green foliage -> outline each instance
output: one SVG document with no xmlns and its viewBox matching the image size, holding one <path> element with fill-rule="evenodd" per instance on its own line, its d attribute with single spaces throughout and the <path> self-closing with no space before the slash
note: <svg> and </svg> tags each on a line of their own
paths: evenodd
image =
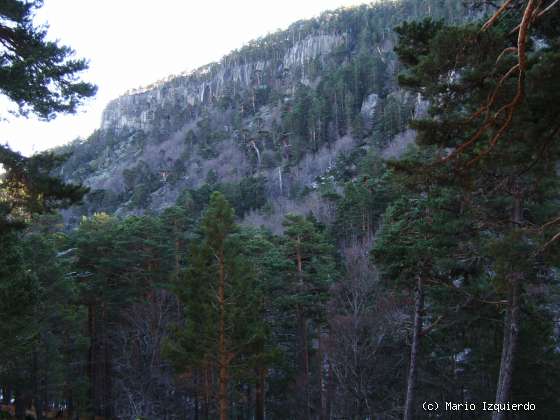
<svg viewBox="0 0 560 420">
<path fill-rule="evenodd" d="M 326 234 L 313 218 L 305 218 L 299 215 L 287 214 L 283 223 L 285 230 L 284 234 L 283 249 L 284 256 L 290 263 L 290 267 L 286 273 L 287 280 L 284 286 L 286 293 L 284 297 L 286 304 L 292 307 L 301 306 L 308 316 L 320 319 L 324 316 L 322 306 L 327 299 L 329 286 L 334 283 L 337 276 L 333 254 L 334 250 Z"/>
<path fill-rule="evenodd" d="M 12 385 L 21 390 L 36 389 L 35 397 L 39 398 L 41 394 L 53 399 L 64 398 L 67 390 L 63 384 L 73 387 L 75 403 L 79 404 L 84 398 L 83 355 L 86 349 L 87 343 L 82 333 L 81 327 L 85 320 L 85 313 L 78 303 L 81 288 L 71 277 L 64 275 L 69 263 L 63 259 L 57 258 L 54 246 L 54 237 L 50 235 L 31 233 L 24 236 L 12 234 L 1 235 L 3 254 L 2 266 L 9 271 L 0 271 L 0 286 L 2 323 L 0 327 L 2 336 L 2 344 L 0 352 L 3 361 L 0 365 L 0 383 Z"/>
<path fill-rule="evenodd" d="M 49 401 L 74 402 L 80 415 L 122 401 L 120 393 L 129 379 L 139 390 L 143 402 L 152 391 L 174 401 L 188 414 L 169 413 L 182 417 L 213 416 L 220 367 L 227 363 L 227 390 L 233 417 L 253 417 L 258 389 L 265 390 L 267 417 L 299 419 L 308 408 L 313 418 L 331 406 L 327 417 L 383 418 L 399 416 L 405 374 L 411 295 L 418 276 L 424 281 L 425 294 L 419 363 L 418 400 L 491 401 L 500 361 L 503 314 L 512 273 L 522 273 L 522 318 L 513 399 L 536 401 L 541 418 L 552 418 L 557 411 L 558 357 L 551 312 L 558 303 L 554 284 L 559 258 L 557 246 L 543 247 L 557 231 L 537 228 L 559 213 L 555 136 L 558 96 L 557 15 L 535 30 L 548 42 L 530 47 L 526 100 L 515 116 L 507 137 L 472 167 L 466 164 L 489 146 L 489 136 L 457 158 L 458 165 L 440 162 L 477 129 L 466 121 L 497 84 L 497 76 L 513 62 L 507 55 L 496 65 L 496 55 L 512 41 L 501 26 L 481 34 L 477 25 L 450 26 L 450 15 L 462 16 L 457 2 L 408 0 L 333 12 L 257 41 L 227 57 L 234 65 L 258 59 L 280 61 L 287 50 L 309 34 L 344 34 L 344 40 L 331 55 L 317 57 L 296 72 L 255 71 L 248 87 L 232 82 L 215 102 L 219 114 L 195 106 L 185 109 L 185 119 L 197 117 L 197 126 L 186 133 L 184 153 L 166 182 L 180 184 L 189 160 L 216 158 L 222 140 L 235 137 L 254 159 L 253 143 L 262 155 L 261 169 L 289 169 L 308 153 L 323 154 L 341 135 L 352 134 L 360 146 L 340 154 L 312 188 L 333 213 L 332 224 L 322 225 L 312 216 L 286 215 L 280 237 L 261 229 L 236 226 L 236 221 L 256 209 L 268 208 L 267 217 L 279 217 L 270 199 L 265 177 L 254 176 L 226 183 L 212 169 L 201 188 L 184 190 L 175 204 L 157 216 L 118 217 L 100 213 L 84 219 L 77 230 L 67 235 L 57 232 L 60 221 L 41 217 L 25 235 L 6 230 L 0 237 L 0 345 L 0 383 L 19 389 L 33 387 L 37 378 Z M 146 162 L 122 172 L 126 193 L 118 197 L 105 190 L 94 190 L 87 199 L 95 209 L 116 208 L 118 201 L 129 199 L 131 208 L 143 209 L 161 181 Z M 101 166 L 98 156 L 126 141 L 141 150 L 146 134 L 98 132 L 83 146 L 78 142 L 64 150 L 78 150 L 68 165 L 80 180 Z M 431 105 L 431 113 L 411 125 L 418 130 L 418 145 L 396 161 L 383 161 L 377 149 L 406 128 L 419 91 Z M 22 192 L 19 218 L 60 204 L 53 199 L 41 204 L 43 186 L 37 189 L 37 206 Z M 371 119 L 361 115 L 362 101 L 374 92 L 379 99 Z M 161 110 L 162 129 L 153 135 L 156 142 L 167 137 L 175 122 Z M 302 80 L 291 97 L 274 88 L 289 82 L 284 76 Z M 389 29 L 395 22 L 428 14 L 437 20 L 404 23 L 394 35 Z M 504 104 L 515 90 L 515 80 L 506 79 L 497 103 Z M 366 260 L 370 245 L 376 267 L 360 267 L 352 252 Z M 518 199 L 522 194 L 522 221 L 516 225 L 510 220 Z M 7 153 L 13 167 L 26 174 L 28 164 Z M 409 93 L 395 91 L 393 71 L 404 70 L 399 82 Z M 144 364 L 156 373 L 149 378 L 131 370 Z M 399 66 L 390 45 L 398 38 Z M 171 366 L 178 373 L 174 385 L 170 380 Z M 374 375 L 361 382 L 361 369 Z M 45 176 L 56 168 L 44 162 Z M 304 189 L 290 178 L 288 188 Z"/>
<path fill-rule="evenodd" d="M 0 24 L 2 28 L 0 35 L 2 59 L 0 65 L 0 92 L 17 105 L 22 116 L 32 113 L 46 120 L 53 118 L 58 112 L 73 112 L 82 100 L 93 95 L 96 89 L 93 85 L 80 81 L 77 75 L 88 67 L 85 60 L 76 60 L 70 58 L 73 53 L 71 49 L 46 40 L 46 30 L 35 26 L 32 21 L 35 10 L 43 5 L 41 0 L 32 1 L 8 0 L 0 4 Z M 57 157 L 50 153 L 44 153 L 27 158 L 11 150 L 6 146 L 0 146 L 0 162 L 3 172 L 0 176 L 0 236 L 10 229 L 21 227 L 28 221 L 31 213 L 47 212 L 57 207 L 66 207 L 80 200 L 86 190 L 78 186 L 66 184 L 52 176 L 52 172 L 66 159 L 62 156 Z"/>
<path fill-rule="evenodd" d="M 442 21 L 433 21 L 430 17 L 420 21 L 405 22 L 394 30 L 399 36 L 399 44 L 395 47 L 395 51 L 398 55 L 401 62 L 408 66 L 416 66 L 419 62 L 419 57 L 426 56 L 429 52 L 429 44 L 436 34 L 442 29 L 444 25 Z"/>
<path fill-rule="evenodd" d="M 37 154 L 30 158 L 25 157 L 5 146 L 0 146 L 0 162 L 5 172 L 0 175 L 0 235 L 4 234 L 11 229 L 23 227 L 30 219 L 31 214 L 50 212 L 57 208 L 65 208 L 80 201 L 87 189 L 77 185 L 67 184 L 58 178 L 51 175 L 53 171 L 65 160 L 66 156 L 56 156 L 51 153 Z"/>
<path fill-rule="evenodd" d="M 123 170 L 123 179 L 125 186 L 126 190 L 131 190 L 135 188 L 138 184 L 143 184 L 150 185 L 157 181 L 157 177 L 152 171 L 148 164 L 141 160 L 138 164 L 131 168 L 127 168 Z"/>
<path fill-rule="evenodd" d="M 102 212 L 112 212 L 116 210 L 122 198 L 120 194 L 116 194 L 113 190 L 107 189 L 98 189 L 90 192 L 86 197 L 86 202 L 88 207 L 93 213 Z"/>
<path fill-rule="evenodd" d="M 536 63 L 545 63 L 549 71 L 556 67 L 549 48 L 530 48 L 525 78 L 502 77 L 515 63 L 515 56 L 504 53 L 513 45 L 506 22 L 481 32 L 479 25 L 447 25 L 427 20 L 420 23 L 405 23 L 397 29 L 400 40 L 396 50 L 405 68 L 399 80 L 402 87 L 420 93 L 431 103 L 428 115 L 410 124 L 418 133 L 420 153 L 390 164 L 401 186 L 401 197 L 388 207 L 380 236 L 374 247 L 374 256 L 387 280 L 394 281 L 398 287 L 411 287 L 414 276 L 428 280 L 427 303 L 430 318 L 441 316 L 442 322 L 424 346 L 436 357 L 423 361 L 424 369 L 436 376 L 447 365 L 436 361 L 448 355 L 462 354 L 461 369 L 458 375 L 474 400 L 494 398 L 494 392 L 481 384 L 497 382 L 498 371 L 504 374 L 509 358 L 500 357 L 500 346 L 511 352 L 516 352 L 511 400 L 529 396 L 523 379 L 530 369 L 550 363 L 555 366 L 558 359 L 549 352 L 545 330 L 551 326 L 543 301 L 527 292 L 533 287 L 542 287 L 555 276 L 550 270 L 557 265 L 557 260 L 541 255 L 544 237 L 529 226 L 542 225 L 558 214 L 558 175 L 552 164 L 559 152 L 555 144 L 541 140 L 557 136 L 556 119 L 541 107 L 558 101 L 558 91 L 551 89 L 555 84 L 548 72 L 534 71 Z M 500 109 L 515 97 L 520 82 L 524 87 L 524 99 L 509 117 L 502 117 Z M 503 327 L 520 329 L 519 347 L 514 347 L 514 339 L 501 341 Z M 457 392 L 452 386 L 423 388 L 426 396 L 442 392 L 452 394 Z M 542 334 L 537 352 L 527 337 Z M 515 325 L 511 313 L 516 310 L 523 311 L 519 326 Z M 516 279 L 522 279 L 519 304 L 516 297 Z M 469 323 L 469 329 L 457 328 L 454 323 Z M 553 398 L 544 412 L 558 405 Z M 500 311 L 491 305 L 498 303 Z M 509 16 L 515 16 L 515 7 Z"/>
<path fill-rule="evenodd" d="M 2 251 L 0 275 L 0 295 L 1 341 L 0 384 L 11 386 L 21 406 L 23 391 L 32 390 L 36 406 L 44 398 L 58 401 L 67 396 L 67 387 L 74 388 L 74 401 L 78 404 L 83 400 L 82 371 L 74 362 L 74 352 L 84 353 L 84 343 L 79 326 L 84 323 L 83 312 L 77 305 L 78 288 L 64 273 L 66 266 L 64 259 L 56 259 L 55 240 L 46 234 L 16 234 L 14 229 L 22 229 L 34 214 L 44 213 L 79 202 L 88 189 L 62 182 L 52 174 L 68 156 L 44 153 L 28 158 L 0 145 L 0 247 Z M 1 44 L 0 91 L 18 106 L 20 115 L 34 114 L 45 120 L 53 119 L 58 112 L 74 112 L 81 101 L 95 93 L 95 87 L 78 79 L 78 74 L 87 68 L 86 61 L 71 59 L 72 51 L 67 47 L 46 40 L 46 30 L 35 26 L 32 21 L 35 10 L 42 5 L 42 1 L 8 0 L 0 5 Z"/>
<path fill-rule="evenodd" d="M 220 328 L 222 318 L 225 324 L 225 339 L 228 355 L 237 369 L 241 370 L 242 364 L 247 364 L 254 354 L 257 342 L 264 339 L 265 330 L 263 325 L 261 288 L 257 286 L 256 274 L 248 260 L 243 254 L 243 245 L 236 233 L 238 229 L 234 222 L 234 211 L 222 194 L 215 191 L 211 196 L 209 205 L 198 227 L 200 236 L 196 241 L 190 244 L 189 264 L 183 275 L 174 283 L 173 289 L 185 307 L 185 325 L 176 327 L 172 337 L 165 343 L 164 351 L 179 371 L 217 365 L 220 361 L 220 342 L 223 332 Z M 219 294 L 223 286 L 224 297 Z"/>
<path fill-rule="evenodd" d="M 399 281 L 409 285 L 414 285 L 416 276 L 434 278 L 451 279 L 459 274 L 460 264 L 453 258 L 453 254 L 458 252 L 455 247 L 462 245 L 461 241 L 470 242 L 471 229 L 465 214 L 461 214 L 461 196 L 459 192 L 447 189 L 443 189 L 418 195 L 408 195 L 397 200 L 388 207 L 385 214 L 380 236 L 375 245 L 374 250 L 375 261 L 382 264 L 384 275 L 393 281 Z"/>
<path fill-rule="evenodd" d="M 146 208 L 150 203 L 150 195 L 151 191 L 149 185 L 143 184 L 145 183 L 141 183 L 136 185 L 133 191 L 132 195 L 130 199 L 130 204 L 132 208 Z"/>
<path fill-rule="evenodd" d="M 32 21 L 35 11 L 42 6 L 42 0 L 27 1 L 15 0 L 7 0 L 0 6 L 0 18 L 3 30 L 0 39 L 2 43 L 2 63 L 0 67 L 0 91 L 19 106 L 20 113 L 26 115 L 31 112 L 45 119 L 49 119 L 59 112 L 74 112 L 77 106 L 83 98 L 94 95 L 97 87 L 76 79 L 76 75 L 87 68 L 87 62 L 82 59 L 72 59 L 73 52 L 68 46 L 61 46 L 56 42 L 46 40 L 46 29 L 35 26 Z"/>
<path fill-rule="evenodd" d="M 152 217 L 131 217 L 121 221 L 102 213 L 82 221 L 75 237 L 78 259 L 76 265 L 80 270 L 90 272 L 92 277 L 87 286 L 86 291 L 93 299 L 108 302 L 110 307 L 115 309 L 142 297 L 144 292 L 155 284 L 160 284 L 167 280 L 167 274 L 173 264 L 173 254 L 169 251 L 172 244 L 166 243 L 160 219 Z"/>
<path fill-rule="evenodd" d="M 231 204 L 235 210 L 235 214 L 239 217 L 243 217 L 247 213 L 252 210 L 258 209 L 264 206 L 266 202 L 265 179 L 261 177 L 250 177 L 244 178 L 237 183 L 232 182 L 230 183 L 218 182 L 218 179 L 209 172 L 207 183 L 195 190 L 185 190 L 180 200 L 184 200 L 187 194 L 192 201 L 195 213 L 199 215 L 208 204 L 212 193 L 215 191 L 221 192 Z"/>
<path fill-rule="evenodd" d="M 342 239 L 354 237 L 368 238 L 374 233 L 378 219 L 384 212 L 393 195 L 392 188 L 387 178 L 389 173 L 383 161 L 374 153 L 370 153 L 361 159 L 360 164 L 357 169 L 358 175 L 352 180 L 345 183 L 343 197 L 338 202 L 334 229 L 338 238 Z"/>
<path fill-rule="evenodd" d="M 386 145 L 396 135 L 404 131 L 407 127 L 414 110 L 414 101 L 411 96 L 405 97 L 391 94 L 381 101 L 376 112 L 374 119 L 374 126 L 372 135 L 373 139 L 381 145 Z"/>
</svg>

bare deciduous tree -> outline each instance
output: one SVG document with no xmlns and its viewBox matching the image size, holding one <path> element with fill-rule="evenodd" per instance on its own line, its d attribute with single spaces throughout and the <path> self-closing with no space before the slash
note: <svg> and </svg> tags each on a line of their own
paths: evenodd
<svg viewBox="0 0 560 420">
<path fill-rule="evenodd" d="M 406 364 L 406 353 L 387 350 L 405 341 L 407 315 L 387 291 L 384 291 L 378 281 L 376 270 L 369 261 L 369 252 L 371 240 L 365 242 L 355 239 L 342 250 L 345 260 L 346 276 L 333 288 L 329 314 L 330 337 L 328 343 L 330 363 L 336 382 L 335 410 L 337 415 L 341 415 L 345 418 L 361 418 L 382 416 L 391 417 L 387 411 L 399 403 L 394 401 L 397 397 L 384 393 L 387 375 L 391 371 L 398 372 L 403 370 L 397 367 Z M 395 380 L 404 381 L 393 373 Z"/>
</svg>

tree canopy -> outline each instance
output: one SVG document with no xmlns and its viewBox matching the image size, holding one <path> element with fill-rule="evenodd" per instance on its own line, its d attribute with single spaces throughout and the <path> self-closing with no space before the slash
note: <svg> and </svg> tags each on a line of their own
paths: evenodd
<svg viewBox="0 0 560 420">
<path fill-rule="evenodd" d="M 33 19 L 35 11 L 43 5 L 43 0 L 4 0 L 0 6 L 0 91 L 18 106 L 20 115 L 34 114 L 43 119 L 53 119 L 58 112 L 74 112 L 83 99 L 95 95 L 96 87 L 79 79 L 78 74 L 87 68 L 86 60 L 73 58 L 74 52 L 71 48 L 46 39 L 48 29 L 34 25 Z"/>
<path fill-rule="evenodd" d="M 96 86 L 79 80 L 79 73 L 88 68 L 85 59 L 73 59 L 73 50 L 56 42 L 47 41 L 47 28 L 36 26 L 33 21 L 35 11 L 44 3 L 40 0 L 29 1 L 15 0 L 6 0 L 0 3 L 0 92 L 18 106 L 20 116 L 35 115 L 42 119 L 49 120 L 61 112 L 73 113 L 84 99 L 95 94 Z M 43 153 L 30 158 L 25 157 L 6 146 L 0 146 L 0 197 L 0 234 L 9 229 L 22 226 L 29 218 L 32 213 L 40 213 L 50 211 L 57 207 L 64 207 L 79 201 L 87 190 L 78 186 L 66 184 L 51 175 L 53 169 L 64 161 L 64 155 L 55 156 L 51 153 Z"/>
</svg>

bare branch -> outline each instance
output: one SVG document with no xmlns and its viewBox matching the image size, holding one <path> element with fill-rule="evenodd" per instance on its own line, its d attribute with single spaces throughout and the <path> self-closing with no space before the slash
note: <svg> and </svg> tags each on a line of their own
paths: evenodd
<svg viewBox="0 0 560 420">
<path fill-rule="evenodd" d="M 558 232 L 540 249 L 538 253 L 542 253 L 545 250 L 553 243 L 557 241 L 560 237 L 560 232 Z"/>
<path fill-rule="evenodd" d="M 517 39 L 517 48 L 511 47 L 504 50 L 498 57 L 496 61 L 497 63 L 505 53 L 517 50 L 517 55 L 518 63 L 507 71 L 500 79 L 484 105 L 471 116 L 471 121 L 486 112 L 485 120 L 482 125 L 471 138 L 462 144 L 450 154 L 439 161 L 446 162 L 456 157 L 464 151 L 478 142 L 487 131 L 498 122 L 498 118 L 506 111 L 506 116 L 504 121 L 500 123 L 497 131 L 490 140 L 489 145 L 486 149 L 468 162 L 466 166 L 471 166 L 494 149 L 498 142 L 511 125 L 515 111 L 519 106 L 523 100 L 524 96 L 525 73 L 527 65 L 526 45 L 527 41 L 529 28 L 542 1 L 529 0 L 525 8 L 521 22 L 519 26 L 519 31 Z M 517 88 L 515 96 L 510 102 L 503 106 L 490 117 L 490 110 L 494 103 L 504 83 L 514 72 L 518 72 Z M 483 26 L 481 31 L 484 31 L 494 24 L 503 13 L 511 4 L 513 0 L 507 0 L 500 8 Z"/>
<path fill-rule="evenodd" d="M 536 18 L 540 18 L 541 17 L 549 11 L 556 5 L 560 2 L 560 0 L 554 0 L 554 1 L 537 15 Z"/>
</svg>

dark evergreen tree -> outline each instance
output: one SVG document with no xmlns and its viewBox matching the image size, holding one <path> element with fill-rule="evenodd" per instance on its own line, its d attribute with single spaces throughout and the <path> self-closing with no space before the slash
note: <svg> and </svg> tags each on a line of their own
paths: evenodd
<svg viewBox="0 0 560 420">
<path fill-rule="evenodd" d="M 0 380 L 6 401 L 14 396 L 18 418 L 24 418 L 25 408 L 32 400 L 38 419 L 44 419 L 51 402 L 61 401 L 72 411 L 85 407 L 85 389 L 86 383 L 84 374 L 86 341 L 82 333 L 82 327 L 85 320 L 85 313 L 79 304 L 80 285 L 75 283 L 72 277 L 64 275 L 69 263 L 61 257 L 57 257 L 55 249 L 56 236 L 33 233 L 23 236 L 13 233 L 2 235 L 3 265 L 5 271 L 0 274 L 2 301 L 0 309 L 2 316 L 2 358 Z"/>
<path fill-rule="evenodd" d="M 70 48 L 46 40 L 46 30 L 34 25 L 32 20 L 36 9 L 42 6 L 42 1 L 7 0 L 0 5 L 0 92 L 19 107 L 19 115 L 34 114 L 46 120 L 53 118 L 58 112 L 74 112 L 82 100 L 93 95 L 97 89 L 92 85 L 81 81 L 76 76 L 88 67 L 85 60 L 72 58 L 73 52 Z M 48 211 L 57 206 L 64 206 L 78 201 L 86 191 L 79 187 L 65 184 L 51 175 L 52 170 L 61 163 L 61 157 L 56 157 L 51 153 L 46 153 L 30 158 L 26 158 L 4 146 L 0 146 L 0 163 L 4 172 L 0 177 L 0 234 L 29 220 L 28 213 Z"/>
<path fill-rule="evenodd" d="M 126 330 L 127 326 L 121 316 L 124 310 L 139 301 L 151 299 L 156 288 L 162 287 L 174 269 L 173 243 L 166 240 L 160 221 L 150 217 L 133 217 L 120 222 L 114 218 L 105 214 L 98 214 L 82 222 L 74 238 L 77 254 L 76 268 L 80 277 L 84 279 L 85 285 L 82 298 L 88 309 L 88 336 L 90 340 L 90 346 L 88 358 L 88 375 L 90 383 L 90 401 L 93 412 L 97 415 L 111 417 L 114 411 L 114 397 L 113 388 L 114 370 L 113 363 L 117 350 L 113 345 L 112 335 L 120 329 Z"/>
<path fill-rule="evenodd" d="M 166 350 L 168 356 L 180 371 L 196 369 L 202 371 L 207 379 L 202 388 L 206 405 L 213 399 L 217 404 L 216 416 L 223 420 L 229 419 L 231 393 L 230 389 L 235 371 L 240 369 L 249 350 L 255 347 L 262 338 L 260 333 L 262 320 L 259 308 L 262 304 L 258 288 L 255 283 L 255 275 L 248 261 L 242 254 L 242 245 L 235 235 L 237 228 L 234 222 L 234 211 L 221 193 L 214 192 L 211 196 L 209 205 L 200 223 L 200 240 L 191 245 L 189 264 L 182 278 L 177 281 L 174 289 L 185 306 L 185 317 L 184 326 L 177 328 L 173 338 L 167 341 Z M 215 397 L 207 378 L 217 372 L 218 382 Z M 205 407 L 205 416 L 211 415 L 209 407 Z"/>
<path fill-rule="evenodd" d="M 307 218 L 297 215 L 290 214 L 285 217 L 284 225 L 285 229 L 284 236 L 283 251 L 291 266 L 286 272 L 284 305 L 291 310 L 295 317 L 294 321 L 296 330 L 294 351 L 295 363 L 296 394 L 298 399 L 298 409 L 302 418 L 309 419 L 312 415 L 312 391 L 310 384 L 312 377 L 310 355 L 311 355 L 310 338 L 312 334 L 320 340 L 321 330 L 325 317 L 325 304 L 328 299 L 328 289 L 334 283 L 336 276 L 333 253 L 333 249 L 325 233 L 313 218 Z M 316 377 L 322 376 L 322 364 Z"/>
<path fill-rule="evenodd" d="M 19 0 L 6 0 L 0 8 L 0 26 L 2 30 L 0 34 L 2 61 L 0 68 L 0 91 L 19 106 L 19 110 L 22 115 L 33 113 L 44 119 L 51 119 L 59 112 L 74 112 L 77 106 L 83 99 L 93 95 L 97 89 L 92 85 L 76 79 L 76 74 L 88 68 L 85 60 L 72 58 L 74 53 L 69 47 L 60 45 L 56 42 L 46 40 L 46 30 L 33 24 L 34 12 L 44 4 L 42 0 L 25 1 Z"/>
<path fill-rule="evenodd" d="M 552 234 L 546 230 L 537 231 L 531 226 L 546 225 L 557 212 L 555 202 L 558 192 L 556 171 L 558 128 L 558 61 L 554 46 L 558 44 L 558 33 L 549 25 L 559 17 L 554 2 L 507 2 L 485 25 L 450 26 L 430 21 L 403 24 L 397 31 L 401 38 L 396 52 L 407 67 L 400 79 L 401 85 L 423 95 L 431 104 L 429 116 L 412 124 L 418 131 L 420 144 L 437 146 L 431 165 L 408 164 L 408 171 L 430 172 L 438 183 L 452 185 L 463 193 L 464 209 L 473 213 L 482 235 L 479 251 L 486 267 L 486 285 L 503 303 L 503 338 L 495 398 L 497 403 L 505 403 L 515 397 L 511 394 L 516 369 L 521 369 L 515 362 L 519 350 L 519 334 L 524 322 L 523 307 L 528 304 L 526 290 L 546 279 L 537 275 L 536 267 L 547 268 L 542 252 Z M 528 31 L 529 26 L 544 42 L 544 48 L 531 42 Z M 506 418 L 503 411 L 492 414 L 494 419 Z M 549 259 L 548 264 L 557 264 Z"/>
</svg>

